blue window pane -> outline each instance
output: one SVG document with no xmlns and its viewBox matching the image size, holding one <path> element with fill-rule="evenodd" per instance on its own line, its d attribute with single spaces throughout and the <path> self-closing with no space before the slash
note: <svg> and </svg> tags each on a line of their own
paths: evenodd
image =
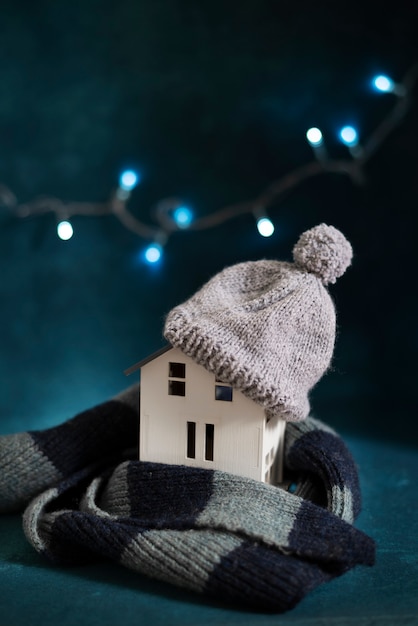
<svg viewBox="0 0 418 626">
<path fill-rule="evenodd" d="M 221 401 L 225 401 L 232 402 L 233 396 L 233 391 L 232 387 L 228 386 L 215 385 L 215 399 Z"/>
</svg>

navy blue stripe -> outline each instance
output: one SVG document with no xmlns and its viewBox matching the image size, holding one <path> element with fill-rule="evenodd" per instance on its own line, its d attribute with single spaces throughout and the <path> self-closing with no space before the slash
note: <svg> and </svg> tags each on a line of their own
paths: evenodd
<svg viewBox="0 0 418 626">
<path fill-rule="evenodd" d="M 327 491 L 331 491 L 333 485 L 338 485 L 341 489 L 348 488 L 352 495 L 354 517 L 358 516 L 361 506 L 360 488 L 356 464 L 350 452 L 344 442 L 337 436 L 325 431 L 317 430 L 305 434 L 293 443 L 286 458 L 286 464 L 289 469 L 301 472 L 308 472 L 318 477 Z M 322 505 L 319 499 L 316 503 Z"/>
<path fill-rule="evenodd" d="M 79 414 L 72 419 L 51 429 L 31 432 L 31 437 L 42 452 L 65 477 L 81 468 L 94 463 L 109 465 L 109 459 L 121 454 L 123 450 L 137 446 L 139 422 L 138 411 L 120 401 L 110 400 Z"/>
<path fill-rule="evenodd" d="M 142 530 L 135 525 L 102 518 L 89 514 L 77 511 L 71 511 L 62 514 L 54 521 L 50 534 L 46 537 L 47 543 L 47 548 L 44 552 L 49 559 L 57 564 L 70 565 L 81 564 L 97 560 L 97 554 L 107 559 L 119 560 L 124 551 L 135 536 Z"/>
<path fill-rule="evenodd" d="M 147 520 L 154 527 L 182 527 L 192 525 L 198 516 L 204 509 L 213 492 L 213 471 L 205 469 L 146 462 L 130 462 L 128 468 L 128 485 L 129 499 L 131 506 L 131 516 Z"/>
<path fill-rule="evenodd" d="M 292 608 L 308 593 L 320 584 L 329 580 L 332 576 L 314 563 L 304 562 L 291 555 L 283 555 L 276 551 L 259 545 L 246 542 L 222 558 L 211 574 L 206 583 L 205 590 L 208 594 L 221 598 L 229 602 L 234 601 L 241 605 L 269 612 L 283 612 Z"/>
<path fill-rule="evenodd" d="M 361 531 L 334 515 L 308 501 L 304 501 L 298 511 L 288 541 L 288 548 L 294 553 L 307 559 L 312 559 L 333 571 L 335 575 L 341 573 L 348 568 L 359 564 L 374 565 L 375 546 L 373 540 Z"/>
</svg>

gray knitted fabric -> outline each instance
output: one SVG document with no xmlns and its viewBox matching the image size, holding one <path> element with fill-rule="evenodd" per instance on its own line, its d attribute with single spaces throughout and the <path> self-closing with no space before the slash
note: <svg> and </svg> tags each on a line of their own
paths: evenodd
<svg viewBox="0 0 418 626">
<path fill-rule="evenodd" d="M 293 251 L 294 263 L 266 260 L 241 263 L 227 268 L 216 275 L 188 300 L 171 311 L 167 316 L 164 333 L 166 339 L 223 381 L 228 383 L 265 408 L 268 414 L 277 414 L 289 421 L 296 421 L 306 418 L 309 413 L 308 393 L 329 367 L 335 343 L 336 319 L 334 305 L 325 285 L 335 282 L 351 263 L 353 249 L 342 233 L 332 226 L 321 224 L 302 234 Z"/>
</svg>

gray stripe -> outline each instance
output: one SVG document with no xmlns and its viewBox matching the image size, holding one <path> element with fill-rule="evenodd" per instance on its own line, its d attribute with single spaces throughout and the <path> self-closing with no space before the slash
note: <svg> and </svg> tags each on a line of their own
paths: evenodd
<svg viewBox="0 0 418 626">
<path fill-rule="evenodd" d="M 128 463 L 125 462 L 117 467 L 107 482 L 102 478 L 98 477 L 93 480 L 87 488 L 80 505 L 80 510 L 91 513 L 103 518 L 112 519 L 117 519 L 121 517 L 129 517 L 131 513 L 130 501 L 126 494 Z M 103 482 L 105 484 L 105 488 L 101 494 Z"/>
<path fill-rule="evenodd" d="M 44 489 L 62 479 L 62 475 L 41 451 L 28 433 L 21 433 L 16 435 L 9 435 L 1 438 L 0 451 L 0 471 L 2 479 L 0 495 L 0 510 L 4 512 L 19 510 Z"/>
<path fill-rule="evenodd" d="M 23 529 L 27 538 L 37 551 L 41 552 L 48 549 L 47 541 L 43 537 L 43 535 L 49 535 L 55 519 L 61 514 L 66 511 L 62 511 L 48 514 L 44 511 L 51 501 L 55 500 L 59 494 L 57 487 L 44 492 L 32 501 L 30 505 L 27 507 L 23 516 Z"/>
<path fill-rule="evenodd" d="M 354 522 L 353 503 L 352 491 L 346 486 L 342 488 L 338 485 L 333 485 L 331 492 L 331 509 L 332 512 L 345 521 L 351 524 Z"/>
<path fill-rule="evenodd" d="M 205 588 L 205 583 L 222 558 L 242 544 L 241 540 L 231 535 L 223 534 L 208 530 L 197 531 L 193 530 L 182 531 L 172 530 L 153 530 L 138 534 L 123 552 L 120 562 L 125 566 L 157 579 L 182 587 L 186 587 L 202 593 Z"/>
<path fill-rule="evenodd" d="M 199 527 L 207 527 L 220 529 L 246 536 L 253 540 L 260 540 L 267 544 L 279 548 L 287 546 L 289 534 L 292 530 L 295 518 L 302 503 L 302 499 L 288 493 L 282 489 L 249 479 L 243 478 L 215 471 L 213 479 L 213 491 L 210 499 L 202 512 L 198 517 L 196 522 Z"/>
</svg>

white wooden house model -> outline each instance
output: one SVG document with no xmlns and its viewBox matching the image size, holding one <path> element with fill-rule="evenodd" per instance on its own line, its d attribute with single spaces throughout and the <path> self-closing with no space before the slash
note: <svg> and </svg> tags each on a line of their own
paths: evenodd
<svg viewBox="0 0 418 626">
<path fill-rule="evenodd" d="M 282 463 L 285 421 L 278 417 L 267 419 L 263 408 L 245 396 L 241 392 L 220 380 L 177 348 L 168 345 L 125 371 L 126 375 L 141 369 L 139 460 L 216 469 L 274 484 L 282 482 Z"/>
</svg>

